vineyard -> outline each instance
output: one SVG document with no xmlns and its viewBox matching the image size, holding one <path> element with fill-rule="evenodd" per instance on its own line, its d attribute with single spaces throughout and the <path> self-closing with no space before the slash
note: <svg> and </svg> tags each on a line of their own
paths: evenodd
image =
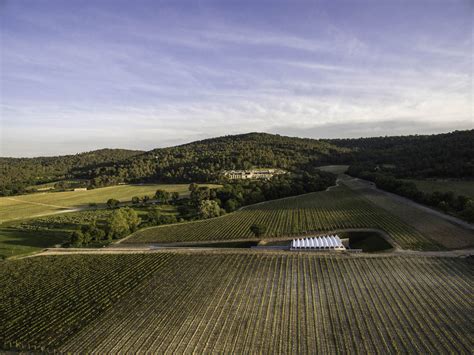
<svg viewBox="0 0 474 355">
<path fill-rule="evenodd" d="M 6 262 L 0 268 L 0 304 L 2 308 L 0 327 L 0 343 L 4 349 L 45 350 L 74 353 L 214 353 L 242 353 L 246 352 L 289 353 L 470 353 L 474 345 L 473 300 L 474 271 L 471 259 L 422 257 L 368 257 L 320 256 L 308 254 L 268 253 L 178 253 L 163 252 L 140 255 L 53 256 Z"/>
<path fill-rule="evenodd" d="M 249 227 L 255 223 L 264 224 L 267 228 L 264 238 L 299 234 L 314 231 L 325 231 L 350 228 L 378 228 L 387 232 L 401 247 L 406 249 L 433 250 L 443 249 L 441 245 L 429 239 L 418 231 L 395 216 L 375 206 L 362 197 L 345 186 L 339 186 L 326 192 L 319 192 L 253 205 L 224 216 L 207 220 L 150 228 L 139 231 L 124 242 L 129 243 L 170 242 L 208 240 L 241 239 L 253 237 Z"/>
</svg>

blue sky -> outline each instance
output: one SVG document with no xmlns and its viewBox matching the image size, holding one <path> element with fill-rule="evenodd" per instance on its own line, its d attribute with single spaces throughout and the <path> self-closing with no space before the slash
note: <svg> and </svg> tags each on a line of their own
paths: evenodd
<svg viewBox="0 0 474 355">
<path fill-rule="evenodd" d="M 351 137 L 442 132 L 473 128 L 473 2 L 469 0 L 411 1 L 392 0 L 302 1 L 156 1 L 0 0 L 1 43 L 0 156 L 31 156 L 73 153 L 105 147 L 148 149 L 178 144 L 209 137 L 257 131 L 315 138 Z"/>
</svg>

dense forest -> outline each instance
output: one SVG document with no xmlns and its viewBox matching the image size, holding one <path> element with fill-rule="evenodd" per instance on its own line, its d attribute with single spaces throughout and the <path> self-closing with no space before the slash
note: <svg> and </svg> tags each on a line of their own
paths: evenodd
<svg viewBox="0 0 474 355">
<path fill-rule="evenodd" d="M 351 139 L 337 139 L 328 141 L 333 145 L 350 150 L 350 154 L 330 157 L 329 162 L 333 163 L 337 160 L 342 163 L 355 164 L 366 163 L 377 165 L 379 170 L 384 170 L 400 178 L 474 178 L 474 129 L 465 131 L 456 131 L 451 133 L 434 135 L 418 135 L 406 136 Z"/>
<path fill-rule="evenodd" d="M 28 158 L 0 158 L 0 195 L 11 195 L 25 192 L 26 186 L 52 181 L 67 179 L 86 179 L 87 185 L 91 188 L 126 182 L 219 182 L 223 169 L 245 169 L 255 167 L 275 167 L 298 173 L 311 170 L 316 166 L 342 163 L 352 165 L 372 163 L 380 172 L 385 172 L 397 178 L 431 178 L 435 177 L 450 178 L 474 178 L 474 130 L 435 135 L 322 140 L 296 138 L 262 133 L 253 133 L 208 139 L 173 147 L 156 149 L 148 152 L 106 149 L 82 154 L 54 157 Z"/>
<path fill-rule="evenodd" d="M 94 151 L 72 155 L 52 157 L 22 158 L 4 158 L 0 157 L 0 195 L 12 195 L 26 192 L 29 186 L 72 178 L 81 176 L 80 169 L 89 169 L 115 163 L 137 155 L 144 152 L 120 149 L 102 149 Z"/>
</svg>

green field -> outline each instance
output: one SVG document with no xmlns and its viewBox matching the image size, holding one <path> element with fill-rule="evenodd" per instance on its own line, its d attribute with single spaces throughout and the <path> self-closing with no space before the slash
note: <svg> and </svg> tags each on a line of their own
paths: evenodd
<svg viewBox="0 0 474 355">
<path fill-rule="evenodd" d="M 405 181 L 414 182 L 418 188 L 418 189 L 426 193 L 432 193 L 436 191 L 443 192 L 452 192 L 456 195 L 463 195 L 468 197 L 474 200 L 474 181 L 467 181 L 445 180 L 420 180 L 406 179 Z"/>
<path fill-rule="evenodd" d="M 436 243 L 395 216 L 373 205 L 357 193 L 352 191 L 347 186 L 339 186 L 328 191 L 312 193 L 253 205 L 227 215 L 212 219 L 166 226 L 154 227 L 138 231 L 123 243 L 140 243 L 238 239 L 254 237 L 250 231 L 250 226 L 255 223 L 267 225 L 267 231 L 263 237 L 273 237 L 300 234 L 313 231 L 326 231 L 351 228 L 378 228 L 387 232 L 402 248 L 409 249 L 437 250 L 443 247 Z"/>
<path fill-rule="evenodd" d="M 0 223 L 10 220 L 30 218 L 36 216 L 62 212 L 77 208 L 87 208 L 89 203 L 105 204 L 108 199 L 113 198 L 123 202 L 130 201 L 133 196 L 137 196 L 141 197 L 145 195 L 152 197 L 158 188 L 171 192 L 178 192 L 183 196 L 189 195 L 188 184 L 151 184 L 149 185 L 122 185 L 107 187 L 85 191 L 48 192 L 8 197 L 0 197 Z M 211 187 L 217 187 L 220 185 L 205 185 Z"/>
<path fill-rule="evenodd" d="M 75 212 L 56 214 L 23 220 L 15 220 L 6 222 L 0 225 L 0 258 L 7 258 L 37 252 L 42 249 L 54 246 L 68 241 L 72 231 L 77 230 L 84 225 L 88 225 L 96 221 L 99 225 L 105 223 L 110 217 L 113 211 L 110 209 L 92 209 Z M 163 215 L 177 214 L 175 206 L 169 205 L 162 205 L 152 207 L 159 209 Z M 146 219 L 148 211 L 146 207 L 132 206 L 142 220 Z"/>
<path fill-rule="evenodd" d="M 366 257 L 318 256 L 314 254 L 245 252 L 184 253 L 163 252 L 144 254 L 47 256 L 0 263 L 0 303 L 2 307 L 0 326 L 0 348 L 30 351 L 56 351 L 67 353 L 249 353 L 470 353 L 473 347 L 474 324 L 472 320 L 474 283 L 473 265 L 470 259 L 422 257 Z"/>
</svg>

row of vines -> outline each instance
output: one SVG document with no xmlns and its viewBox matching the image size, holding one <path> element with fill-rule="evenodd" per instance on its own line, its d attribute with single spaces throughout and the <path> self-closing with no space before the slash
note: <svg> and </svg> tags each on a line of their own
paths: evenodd
<svg viewBox="0 0 474 355">
<path fill-rule="evenodd" d="M 39 351 L 55 348 L 115 303 L 144 280 L 152 275 L 155 270 L 164 266 L 170 259 L 169 255 L 150 256 L 140 255 L 108 255 L 104 256 L 70 255 L 69 256 L 43 257 L 4 262 L 0 266 L 0 349 L 17 349 L 29 351 Z"/>
<path fill-rule="evenodd" d="M 356 193 L 343 185 L 326 192 L 318 192 L 254 205 L 224 216 L 201 221 L 149 228 L 140 231 L 124 242 L 133 243 L 170 242 L 209 240 L 240 239 L 253 237 L 249 227 L 253 224 L 264 224 L 267 228 L 265 237 L 274 237 L 300 234 L 315 231 L 325 231 L 349 228 L 378 228 L 386 231 L 403 249 L 426 250 L 437 250 L 443 248 L 415 229 L 388 212 L 376 207 Z"/>
<path fill-rule="evenodd" d="M 474 275 L 471 261 L 451 258 L 384 257 L 372 258 L 361 257 L 355 258 L 289 254 L 235 254 L 183 255 L 175 254 L 170 267 L 163 267 L 150 279 L 142 283 L 128 296 L 59 348 L 61 352 L 112 353 L 342 353 L 470 353 L 473 348 L 474 323 L 471 316 L 474 305 L 472 299 Z"/>
</svg>

